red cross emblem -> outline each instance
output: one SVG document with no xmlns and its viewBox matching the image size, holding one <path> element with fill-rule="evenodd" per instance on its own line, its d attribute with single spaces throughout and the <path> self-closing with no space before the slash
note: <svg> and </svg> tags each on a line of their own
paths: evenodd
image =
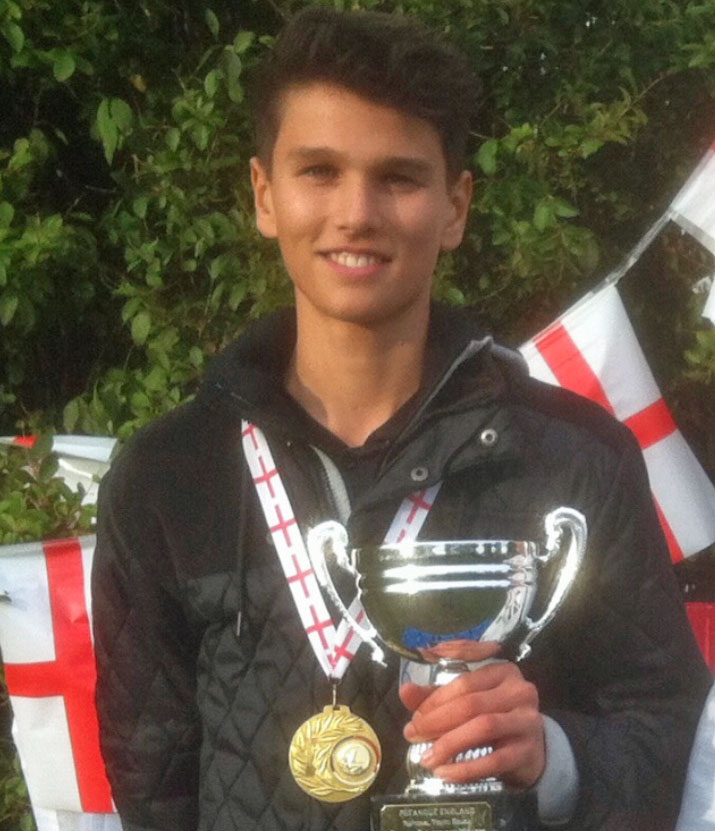
<svg viewBox="0 0 715 831">
<path fill-rule="evenodd" d="M 298 525 L 294 517 L 290 517 L 286 520 L 283 519 L 282 513 L 280 505 L 276 505 L 276 513 L 279 520 L 277 524 L 269 528 L 272 534 L 274 534 L 281 531 L 284 535 L 287 546 L 291 546 L 292 542 L 288 530 L 290 527 Z"/>
<path fill-rule="evenodd" d="M 267 485 L 271 498 L 275 498 L 275 494 L 271 480 L 273 477 L 278 475 L 278 472 L 276 468 L 267 471 L 263 457 L 257 457 L 262 471 L 262 475 L 254 478 L 254 483 L 257 485 L 265 483 Z"/>
<path fill-rule="evenodd" d="M 561 322 L 548 327 L 534 342 L 542 356 L 561 385 L 598 403 L 614 416 L 614 408 L 598 376 L 586 360 L 566 328 Z M 622 422 L 631 429 L 643 450 L 672 434 L 677 428 L 664 401 L 659 399 Z M 654 497 L 657 511 L 674 562 L 682 559 L 683 553 L 667 520 Z"/>
<path fill-rule="evenodd" d="M 346 635 L 342 643 L 335 646 L 334 654 L 331 659 L 331 663 L 334 667 L 337 664 L 341 657 L 345 657 L 349 662 L 354 657 L 355 653 L 350 651 L 348 648 L 352 639 L 357 636 L 353 631 L 349 631 Z M 365 616 L 364 610 L 361 609 L 355 621 L 359 624 L 364 620 Z"/>
<path fill-rule="evenodd" d="M 425 496 L 426 491 L 422 490 L 407 497 L 412 502 L 412 506 L 406 522 L 408 525 L 412 523 L 419 509 L 423 509 L 428 511 L 432 508 L 432 504 L 426 501 Z"/>
<path fill-rule="evenodd" d="M 81 547 L 77 539 L 70 539 L 44 543 L 56 660 L 44 662 L 5 665 L 7 687 L 12 696 L 36 697 L 63 696 L 82 809 L 87 812 L 113 813 L 111 794 L 99 745 L 99 731 L 94 699 L 96 680 L 95 661 L 85 598 Z"/>
<path fill-rule="evenodd" d="M 295 571 L 295 573 L 287 578 L 287 582 L 291 583 L 296 581 L 300 581 L 305 597 L 309 597 L 309 592 L 305 581 L 307 577 L 313 574 L 313 570 L 309 569 L 305 571 L 301 571 L 296 554 L 291 554 Z"/>
<path fill-rule="evenodd" d="M 309 608 L 314 622 L 311 626 L 306 627 L 306 631 L 308 635 L 316 631 L 324 649 L 328 650 L 328 643 L 324 634 L 324 630 L 333 626 L 332 620 L 328 619 L 323 621 L 319 620 L 314 606 L 311 604 Z"/>
</svg>

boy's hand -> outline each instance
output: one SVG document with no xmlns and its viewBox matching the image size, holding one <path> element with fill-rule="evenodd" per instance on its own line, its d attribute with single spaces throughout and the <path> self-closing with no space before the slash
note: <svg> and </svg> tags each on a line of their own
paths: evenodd
<svg viewBox="0 0 715 831">
<path fill-rule="evenodd" d="M 473 781 L 495 775 L 512 787 L 525 789 L 535 784 L 542 774 L 545 764 L 545 751 L 543 725 L 536 687 L 524 679 L 518 667 L 513 662 L 502 661 L 487 664 L 460 676 L 445 686 L 422 686 L 412 683 L 403 684 L 400 689 L 400 696 L 405 706 L 414 713 L 403 732 L 409 742 L 433 741 L 433 747 L 422 759 L 422 764 L 444 780 L 457 783 Z M 494 748 L 493 753 L 480 759 L 451 763 L 451 759 L 460 752 L 473 748 L 488 745 Z M 440 654 L 447 650 L 450 657 L 458 657 L 453 649 L 445 644 L 437 648 Z M 465 656 L 464 660 L 474 660 L 476 656 Z"/>
</svg>

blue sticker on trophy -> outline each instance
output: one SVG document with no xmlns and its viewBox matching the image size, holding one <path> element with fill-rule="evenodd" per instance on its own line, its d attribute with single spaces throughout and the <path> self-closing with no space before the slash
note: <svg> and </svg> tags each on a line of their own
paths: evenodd
<svg viewBox="0 0 715 831">
<path fill-rule="evenodd" d="M 455 633 L 447 634 L 439 634 L 427 632 L 413 627 L 409 627 L 405 628 L 402 639 L 403 645 L 410 649 L 421 649 L 430 648 L 440 643 L 456 640 L 469 640 L 478 641 L 493 621 L 489 619 L 470 629 Z"/>
</svg>

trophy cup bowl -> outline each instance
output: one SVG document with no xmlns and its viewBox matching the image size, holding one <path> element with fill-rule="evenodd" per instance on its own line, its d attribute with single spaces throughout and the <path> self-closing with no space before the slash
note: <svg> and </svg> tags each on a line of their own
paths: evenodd
<svg viewBox="0 0 715 831">
<path fill-rule="evenodd" d="M 587 532 L 585 518 L 572 508 L 557 508 L 544 518 L 544 542 L 524 540 L 493 540 L 413 541 L 348 549 L 347 531 L 337 522 L 324 522 L 309 532 L 307 546 L 316 576 L 350 626 L 373 650 L 373 656 L 381 661 L 383 645 L 409 661 L 431 663 L 425 651 L 442 643 L 454 641 L 493 642 L 515 646 L 517 662 L 530 654 L 532 640 L 549 624 L 564 600 L 580 568 L 586 546 Z M 514 801 L 497 778 L 454 786 L 439 779 L 418 763 L 429 744 L 415 745 L 409 748 L 407 766 L 410 782 L 404 795 L 373 798 L 373 827 L 379 831 L 403 831 L 408 828 L 432 829 L 458 827 L 470 831 L 508 829 Z M 359 624 L 336 590 L 325 560 L 332 554 L 338 567 L 352 574 L 367 623 Z M 462 661 L 440 659 L 436 665 L 432 683 L 445 684 L 470 668 Z M 550 562 L 556 570 L 548 598 L 540 598 L 541 615 L 535 620 L 529 616 L 538 593 L 539 573 Z M 491 748 L 472 748 L 459 755 L 457 759 L 491 752 Z"/>
<path fill-rule="evenodd" d="M 361 602 L 368 619 L 386 646 L 409 660 L 424 661 L 422 651 L 445 641 L 463 640 L 504 642 L 525 618 L 536 583 L 537 548 L 532 542 L 509 541 L 450 541 L 432 543 L 416 542 L 357 549 L 355 553 L 355 569 L 359 575 L 358 586 Z"/>
</svg>

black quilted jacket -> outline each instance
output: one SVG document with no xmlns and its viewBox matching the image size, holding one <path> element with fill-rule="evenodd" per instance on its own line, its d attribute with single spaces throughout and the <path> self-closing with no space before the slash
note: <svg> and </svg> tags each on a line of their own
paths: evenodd
<svg viewBox="0 0 715 831">
<path fill-rule="evenodd" d="M 425 388 L 361 448 L 351 450 L 310 420 L 282 391 L 280 379 L 295 335 L 291 312 L 263 321 L 216 360 L 197 398 L 137 434 L 102 481 L 93 589 L 101 741 L 115 798 L 126 831 L 368 831 L 369 795 L 338 806 L 316 802 L 297 788 L 287 766 L 288 743 L 297 727 L 329 702 L 329 690 L 300 625 L 242 457 L 239 420 L 246 416 L 264 427 L 302 527 L 336 515 L 323 468 L 310 444 L 328 453 L 344 475 L 353 502 L 349 530 L 354 543 L 381 540 L 402 498 L 415 490 L 414 469 L 427 469 L 426 484 L 445 482 L 420 536 L 424 539 L 492 537 L 542 538 L 542 516 L 558 505 L 574 506 L 587 516 L 590 539 L 585 565 L 556 621 L 536 641 L 522 672 L 538 685 L 542 708 L 562 725 L 574 749 L 581 785 L 577 814 L 569 828 L 580 831 L 660 831 L 673 826 L 693 730 L 710 680 L 684 615 L 650 496 L 640 451 L 630 433 L 590 402 L 531 380 L 499 349 L 476 344 L 470 323 L 438 309 L 434 314 Z M 384 762 L 373 793 L 399 793 L 405 784 L 401 730 L 408 717 L 396 696 L 397 666 L 377 667 L 364 647 L 348 671 L 339 698 L 371 723 L 383 742 Z M 486 428 L 496 431 L 497 442 L 482 440 Z"/>
</svg>

